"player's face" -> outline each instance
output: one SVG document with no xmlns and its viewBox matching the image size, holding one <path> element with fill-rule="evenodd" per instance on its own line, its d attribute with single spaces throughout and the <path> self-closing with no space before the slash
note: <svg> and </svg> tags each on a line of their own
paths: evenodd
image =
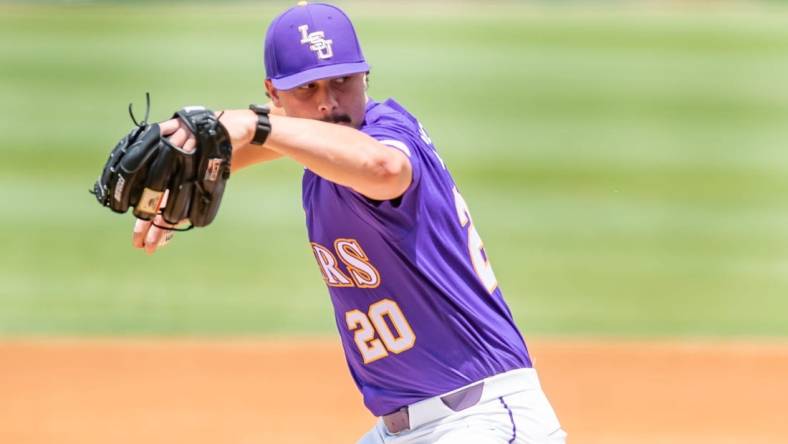
<svg viewBox="0 0 788 444">
<path fill-rule="evenodd" d="M 266 80 L 266 88 L 275 105 L 283 107 L 288 116 L 319 120 L 351 126 L 355 128 L 360 128 L 363 121 L 366 102 L 366 84 L 364 72 L 341 77 L 317 80 L 289 90 L 278 90 L 274 88 L 270 80 Z"/>
</svg>

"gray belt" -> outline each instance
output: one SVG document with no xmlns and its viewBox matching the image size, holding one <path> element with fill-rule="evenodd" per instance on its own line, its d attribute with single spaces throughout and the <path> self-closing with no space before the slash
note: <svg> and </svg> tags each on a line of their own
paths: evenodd
<svg viewBox="0 0 788 444">
<path fill-rule="evenodd" d="M 483 391 L 484 381 L 469 386 L 440 398 L 443 403 L 453 411 L 458 412 L 473 406 L 480 401 Z M 410 420 L 407 406 L 401 408 L 396 411 L 381 417 L 389 433 L 393 434 L 397 434 L 404 431 L 410 430 Z"/>
</svg>

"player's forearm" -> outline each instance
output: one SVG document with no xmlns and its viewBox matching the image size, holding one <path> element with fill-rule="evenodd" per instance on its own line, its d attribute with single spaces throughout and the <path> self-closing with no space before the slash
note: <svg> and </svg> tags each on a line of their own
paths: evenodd
<svg viewBox="0 0 788 444">
<path fill-rule="evenodd" d="M 270 161 L 282 157 L 282 155 L 260 145 L 251 144 L 256 127 L 257 117 L 255 113 L 248 109 L 246 110 L 226 110 L 216 113 L 230 136 L 233 148 L 232 167 L 233 172 L 254 164 Z"/>
<path fill-rule="evenodd" d="M 251 165 L 271 161 L 283 157 L 282 155 L 274 151 L 258 145 L 254 145 L 250 143 L 242 146 L 233 148 L 233 153 L 231 169 L 234 172 Z"/>
<path fill-rule="evenodd" d="M 382 200 L 390 199 L 400 196 L 408 187 L 412 178 L 411 166 L 404 154 L 383 145 L 371 137 L 355 129 L 335 124 L 314 120 L 270 115 L 272 130 L 264 146 L 282 155 L 290 157 L 327 180 L 349 187 L 370 198 Z"/>
</svg>

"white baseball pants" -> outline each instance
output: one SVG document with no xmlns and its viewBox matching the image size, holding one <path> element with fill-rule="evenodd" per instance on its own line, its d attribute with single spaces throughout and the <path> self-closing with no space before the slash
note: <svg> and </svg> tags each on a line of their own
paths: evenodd
<svg viewBox="0 0 788 444">
<path fill-rule="evenodd" d="M 442 395 L 417 402 L 407 407 L 411 429 L 395 434 L 390 433 L 380 418 L 376 424 L 357 444 L 564 444 L 567 436 L 561 427 L 553 409 L 542 390 L 535 369 L 518 369 L 484 379 L 484 387 L 480 400 L 474 405 L 458 412 L 452 411 L 441 399 Z"/>
</svg>

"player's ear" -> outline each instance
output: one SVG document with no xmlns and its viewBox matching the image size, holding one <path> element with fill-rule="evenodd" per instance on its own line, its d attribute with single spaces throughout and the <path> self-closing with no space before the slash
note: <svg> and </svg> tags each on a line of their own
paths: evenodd
<svg viewBox="0 0 788 444">
<path fill-rule="evenodd" d="M 272 82 L 270 79 L 266 79 L 265 82 L 266 96 L 272 100 L 275 106 L 281 107 L 280 99 L 279 97 L 278 90 L 274 87 Z"/>
<path fill-rule="evenodd" d="M 364 83 L 364 90 L 367 91 L 369 87 L 369 72 L 366 72 L 363 79 Z"/>
</svg>

